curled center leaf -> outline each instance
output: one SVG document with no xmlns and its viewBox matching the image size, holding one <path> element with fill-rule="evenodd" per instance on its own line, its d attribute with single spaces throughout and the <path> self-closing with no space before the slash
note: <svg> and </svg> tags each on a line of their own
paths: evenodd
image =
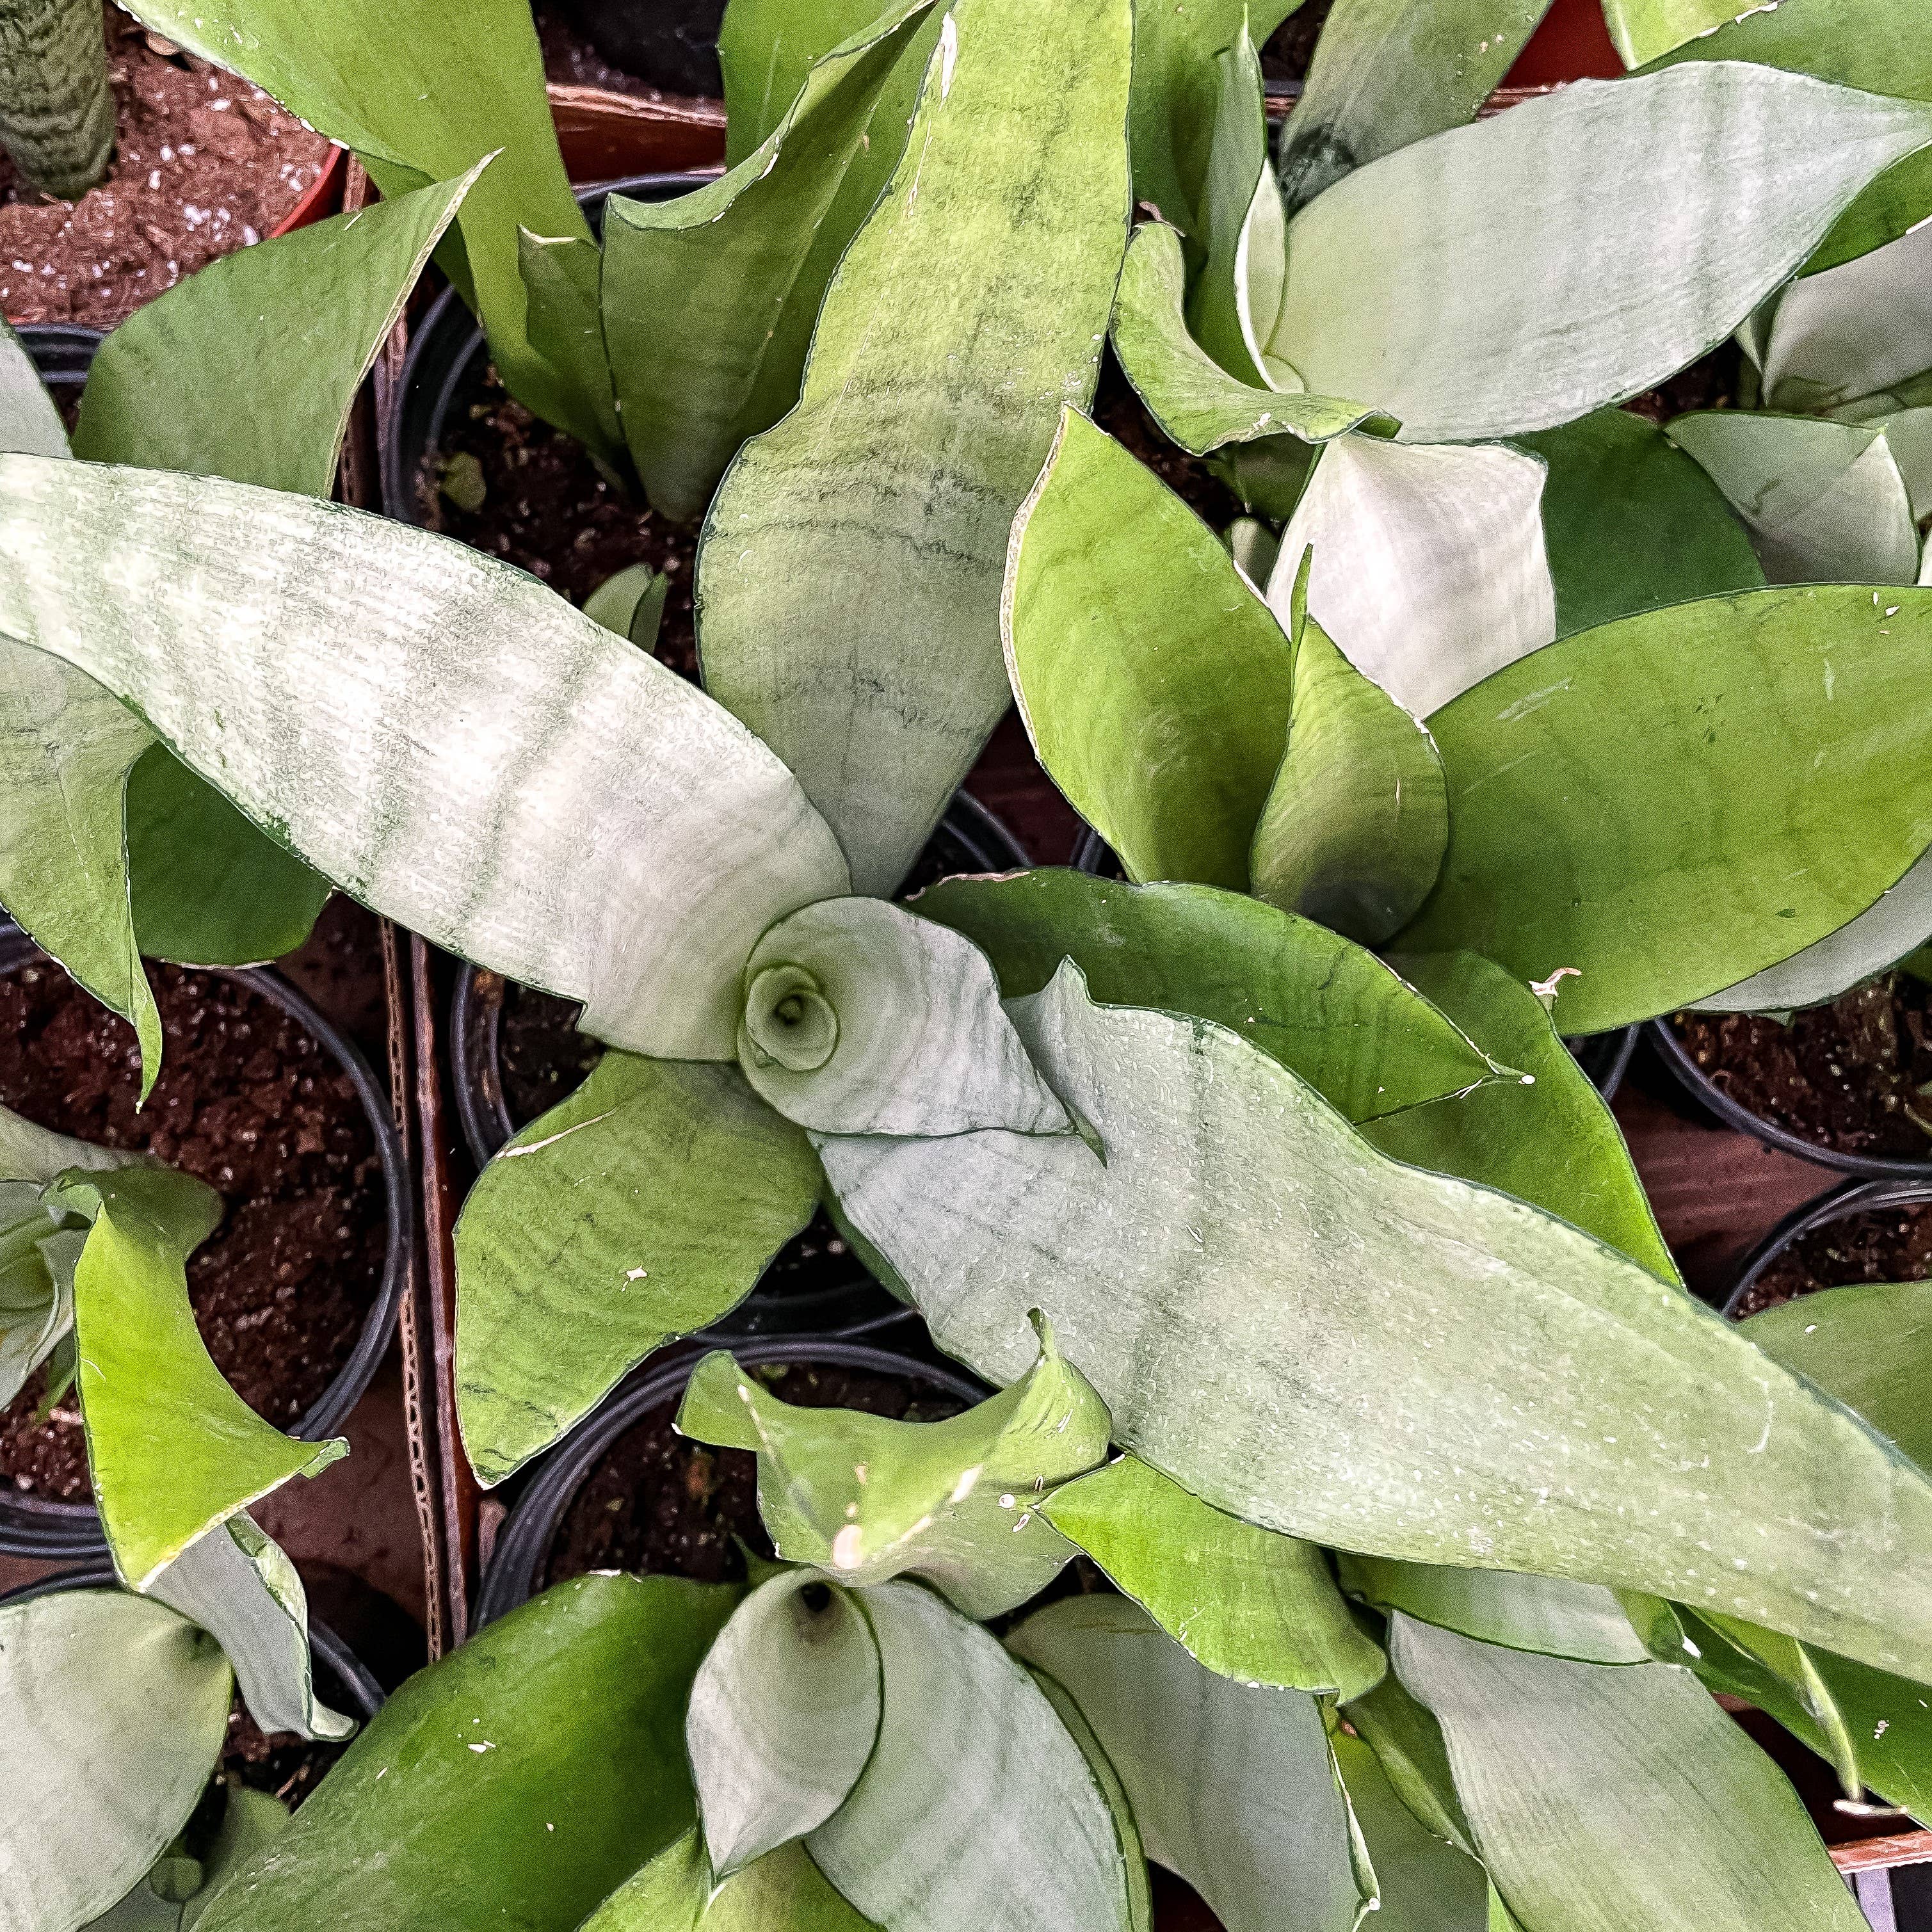
<svg viewBox="0 0 1932 1932">
<path fill-rule="evenodd" d="M 748 988 L 740 1048 L 760 1066 L 777 1065 L 795 1073 L 810 1072 L 824 1066 L 836 1050 L 839 1038 L 839 1019 L 814 974 L 797 964 L 781 964 L 765 968 L 755 974 Z"/>
</svg>

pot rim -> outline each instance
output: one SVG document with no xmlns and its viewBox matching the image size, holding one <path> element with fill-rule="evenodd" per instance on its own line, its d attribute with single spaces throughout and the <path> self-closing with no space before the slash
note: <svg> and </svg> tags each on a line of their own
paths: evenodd
<svg viewBox="0 0 1932 1932">
<path fill-rule="evenodd" d="M 1729 1320 L 1741 1319 L 1737 1310 L 1768 1267 L 1800 1238 L 1829 1223 L 1868 1212 L 1881 1212 L 1890 1208 L 1932 1204 L 1932 1173 L 1920 1180 L 1849 1179 L 1829 1189 L 1790 1212 L 1748 1252 L 1738 1264 L 1720 1305 L 1720 1310 Z M 1834 1284 L 1821 1288 L 1820 1292 L 1830 1292 L 1830 1287 L 1847 1284 Z"/>
<path fill-rule="evenodd" d="M 322 1393 L 287 1432 L 301 1441 L 320 1441 L 333 1432 L 368 1390 L 394 1330 L 414 1234 L 414 1209 L 407 1160 L 386 1096 L 360 1047 L 283 976 L 268 967 L 196 968 L 251 988 L 298 1022 L 332 1056 L 350 1078 L 370 1130 L 382 1173 L 387 1223 L 383 1272 L 350 1356 Z M 0 1489 L 0 1552 L 34 1556 L 92 1554 L 106 1546 L 94 1502 L 70 1502 Z M 0 975 L 10 974 L 38 957 L 57 964 L 14 922 L 0 922 Z"/>
<path fill-rule="evenodd" d="M 1660 1059 L 1689 1096 L 1726 1126 L 1825 1168 L 1871 1180 L 1932 1182 L 1932 1153 L 1923 1160 L 1852 1154 L 1824 1147 L 1750 1111 L 1715 1082 L 1696 1064 L 1665 1016 L 1645 1023 L 1653 1046 Z"/>
<path fill-rule="evenodd" d="M 565 1511 L 597 1463 L 616 1439 L 650 1412 L 672 1402 L 682 1393 L 698 1363 L 712 1350 L 694 1339 L 677 1343 L 645 1364 L 544 1455 L 502 1525 L 474 1600 L 469 1634 L 472 1636 L 531 1598 L 538 1573 Z M 845 1337 L 806 1335 L 736 1340 L 724 1337 L 716 1342 L 746 1367 L 774 1364 L 824 1363 L 916 1379 L 972 1405 L 987 1399 L 992 1389 L 961 1367 Z"/>
<path fill-rule="evenodd" d="M 308 1625 L 311 1650 L 334 1675 L 346 1694 L 343 1701 L 351 1708 L 348 1713 L 364 1724 L 374 1718 L 386 1701 L 386 1694 L 373 1674 L 346 1642 L 320 1619 L 310 1616 Z M 125 1588 L 110 1562 L 88 1562 L 0 1593 L 0 1606 L 70 1591 L 99 1588 Z"/>
</svg>

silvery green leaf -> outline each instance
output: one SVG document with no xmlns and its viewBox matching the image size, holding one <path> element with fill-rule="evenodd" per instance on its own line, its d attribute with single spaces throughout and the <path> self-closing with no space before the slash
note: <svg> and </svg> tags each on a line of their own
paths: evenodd
<svg viewBox="0 0 1932 1932">
<path fill-rule="evenodd" d="M 1382 1676 L 1385 1664 L 1379 1648 L 1359 1629 L 1336 1587 L 1324 1553 L 1314 1546 L 1215 1510 L 1130 1454 L 1055 1490 L 1042 1504 L 1046 1517 L 1206 1669 L 1244 1683 L 1336 1693 L 1345 1699 L 1363 1694 Z"/>
<path fill-rule="evenodd" d="M 1612 407 L 1516 440 L 1546 465 L 1540 509 L 1556 604 L 1557 635 L 1564 636 L 1658 606 L 1762 585 L 1765 577 L 1743 526 L 1711 478 L 1658 425 L 1629 410 Z"/>
<path fill-rule="evenodd" d="M 1341 0 L 1324 25 L 1302 94 L 1282 133 L 1280 166 L 1283 190 L 1292 214 L 1355 166 L 1470 119 L 1504 78 L 1548 8 L 1550 0 L 1512 0 L 1500 8 L 1490 0 Z"/>
<path fill-rule="evenodd" d="M 1140 1835 L 1124 1786 L 1097 1737 L 1069 1693 L 1047 1673 L 1029 1666 L 1030 1674 L 1064 1726 L 1081 1748 L 1107 1799 L 1118 1834 L 1125 1864 L 1128 1891 L 1128 1922 L 1132 1932 L 1154 1932 L 1154 1913 L 1150 1875 Z"/>
<path fill-rule="evenodd" d="M 1036 1062 L 1094 1139 L 986 1132 L 939 1142 L 829 1139 L 820 1154 L 844 1217 L 890 1262 L 946 1350 L 997 1382 L 1017 1377 L 1031 1358 L 1026 1310 L 1039 1306 L 1111 1410 L 1115 1439 L 1218 1508 L 1310 1540 L 1382 1556 L 1522 1570 L 1693 1598 L 1903 1673 L 1932 1668 L 1932 1595 L 1921 1576 L 1932 1541 L 1932 1483 L 1843 1410 L 1768 1360 L 1707 1308 L 1570 1226 L 1494 1192 L 1388 1161 L 1286 1070 L 1218 1025 L 1138 1008 L 1094 1006 L 1070 964 L 1046 992 L 1011 1009 Z"/>
<path fill-rule="evenodd" d="M 668 592 L 668 577 L 646 562 L 629 566 L 606 579 L 584 602 L 584 612 L 611 631 L 647 651 L 656 641 Z"/>
<path fill-rule="evenodd" d="M 1882 431 L 1907 489 L 1914 518 L 1922 523 L 1932 514 L 1932 407 L 1918 406 L 1860 418 L 1872 428 Z"/>
<path fill-rule="evenodd" d="M 723 178 L 665 201 L 610 196 L 604 214 L 602 343 L 608 343 L 628 446 L 654 507 L 678 521 L 701 514 L 727 465 L 747 438 L 770 428 L 796 403 L 817 315 L 839 254 L 821 236 L 896 68 L 921 28 L 932 0 L 897 0 L 812 66 L 779 125 Z"/>
<path fill-rule="evenodd" d="M 467 1456 L 483 1483 L 497 1483 L 586 1414 L 628 1370 L 671 1339 L 710 1325 L 745 1298 L 782 1245 L 812 1220 L 822 1177 L 804 1135 L 753 1094 L 735 1066 L 664 1060 L 615 1052 L 606 1054 L 578 1091 L 525 1128 L 490 1162 L 466 1200 L 455 1230 L 458 1312 L 455 1358 L 458 1415 Z"/>
<path fill-rule="evenodd" d="M 1650 1654 L 1610 1591 L 1600 1586 L 1520 1573 L 1397 1562 L 1342 1553 L 1336 1558 L 1342 1587 L 1385 1611 L 1396 1611 L 1492 1644 L 1600 1664 L 1625 1664 L 1648 1661 Z"/>
<path fill-rule="evenodd" d="M 1194 454 L 1286 434 L 1309 443 L 1318 443 L 1360 426 L 1393 434 L 1396 421 L 1370 406 L 1303 392 L 1298 377 L 1286 391 L 1260 387 L 1229 374 L 1210 357 L 1190 333 L 1183 311 L 1186 274 L 1180 236 L 1163 224 L 1150 221 L 1135 229 L 1120 276 L 1112 320 L 1112 340 L 1123 370 L 1164 433 Z"/>
<path fill-rule="evenodd" d="M 0 1406 L 11 1402 L 38 1368 L 53 1360 L 63 1342 L 72 1347 L 74 1272 L 86 1238 L 83 1229 L 59 1227 L 61 1216 L 50 1216 L 36 1189 L 22 1183 L 0 1182 Z M 42 1401 L 50 1408 L 64 1389 L 63 1371 L 55 1363 Z"/>
<path fill-rule="evenodd" d="M 1764 405 L 1772 409 L 1806 413 L 1832 410 L 1890 389 L 1932 368 L 1932 227 L 1922 228 L 1843 266 L 1791 283 L 1774 298 L 1757 361 Z"/>
<path fill-rule="evenodd" d="M 881 1721 L 880 1655 L 866 1619 L 848 1593 L 817 1583 L 809 1571 L 794 1570 L 772 1578 L 741 1603 L 698 1668 L 685 1726 L 706 1845 L 714 1872 L 724 1878 L 824 1823 L 844 1802 L 873 1754 Z"/>
<path fill-rule="evenodd" d="M 1070 1130 L 1065 1110 L 1035 1070 L 1002 1009 L 992 964 L 968 938 L 879 899 L 850 897 L 823 900 L 782 919 L 760 938 L 743 968 L 744 1003 L 738 1031 L 738 1061 L 748 1082 L 782 1116 L 817 1133 L 944 1136 L 998 1126 L 1024 1132 L 1057 1133 Z"/>
<path fill-rule="evenodd" d="M 1015 521 L 1002 618 L 1008 673 L 1019 710 L 1043 765 L 1077 809 L 1106 838 L 1134 878 L 1190 880 L 1245 891 L 1253 830 L 1282 760 L 1292 699 L 1292 649 L 1282 627 L 1216 539 L 1176 494 L 1084 416 L 1069 410 L 1034 492 Z"/>
<path fill-rule="evenodd" d="M 710 1870 L 700 1830 L 694 1828 L 668 1844 L 620 1886 L 583 1924 L 580 1932 L 871 1932 L 868 1924 L 828 1882 L 801 1844 L 784 1846 L 720 1882 Z"/>
<path fill-rule="evenodd" d="M 584 1028 L 615 1044 L 679 1058 L 728 1058 L 734 1052 L 742 962 L 765 926 L 795 907 L 848 889 L 837 842 L 778 760 L 710 698 L 519 571 L 430 532 L 340 506 L 214 480 L 0 457 L 0 628 L 74 664 L 135 706 L 171 748 L 316 868 L 370 905 L 478 963 L 587 1005 Z"/>
<path fill-rule="evenodd" d="M 1264 1932 L 1282 1924 L 1282 1901 L 1294 1900 L 1294 1924 L 1314 1932 L 1354 1932 L 1374 1895 L 1359 1885 L 1351 1852 L 1351 1820 L 1333 1765 L 1318 1700 L 1300 1691 L 1245 1685 L 1202 1667 L 1136 1605 L 1119 1598 L 1064 1598 L 1036 1613 L 1010 1635 L 1010 1648 L 1057 1681 L 1070 1695 L 1099 1739 L 1126 1790 L 1148 1857 L 1187 1878 L 1229 1932 Z"/>
<path fill-rule="evenodd" d="M 1455 1778 L 1484 1863 L 1511 1912 L 1529 1931 L 1558 1925 L 1581 1932 L 1624 1932 L 1639 1924 L 1659 1932 L 1862 1932 L 1864 1921 L 1794 1794 L 1775 1767 L 1686 1671 L 1655 1663 L 1609 1667 L 1484 1644 L 1397 1613 L 1391 1622 L 1391 1659 L 1406 1683 L 1432 1707 L 1444 1729 Z"/>
<path fill-rule="evenodd" d="M 980 1620 L 1005 1613 L 1046 1587 L 1074 1552 L 1041 1511 L 1047 1493 L 1103 1460 L 1108 1445 L 1107 1412 L 1083 1376 L 1065 1362 L 1042 1322 L 1039 1360 L 1020 1382 L 959 1415 L 934 1422 L 906 1422 L 838 1408 L 797 1408 L 782 1402 L 721 1352 L 707 1356 L 693 1374 L 677 1418 L 679 1430 L 700 1440 L 754 1452 L 758 1457 L 760 1513 L 778 1555 L 788 1562 L 810 1565 L 842 1583 L 867 1586 L 907 1571 L 928 1579 L 964 1613 Z"/>
<path fill-rule="evenodd" d="M 1375 1751 L 1378 1766 L 1408 1810 L 1432 1834 L 1474 1858 L 1475 1855 L 1471 1831 L 1458 1798 L 1441 1728 L 1430 1711 L 1412 1695 L 1392 1670 L 1368 1694 L 1348 1703 L 1340 1714 Z"/>
<path fill-rule="evenodd" d="M 1719 342 L 1801 264 L 1865 182 L 1932 140 L 1932 104 L 1857 92 L 1773 68 L 1731 63 L 1689 65 L 1618 82 L 1580 82 L 1489 120 L 1420 141 L 1360 168 L 1302 209 L 1290 224 L 1286 293 L 1271 350 L 1297 369 L 1311 391 L 1369 398 L 1402 419 L 1405 438 L 1425 442 L 1500 436 L 1549 427 L 1651 387 Z"/>
<path fill-rule="evenodd" d="M 0 1606 L 0 1707 L 6 1712 L 8 1748 L 0 1756 L 0 1932 L 72 1932 L 110 1908 L 143 1877 L 191 1814 L 218 1760 L 226 1733 L 232 1678 L 217 1642 L 164 1606 L 110 1588 L 64 1591 Z"/>
<path fill-rule="evenodd" d="M 1563 640 L 1495 674 L 1429 718 L 1450 785 L 1450 840 L 1441 881 L 1397 950 L 1480 951 L 1526 982 L 1552 988 L 1558 1030 L 1571 1035 L 1597 1032 L 1690 1005 L 1781 962 L 1844 926 L 1898 883 L 1932 843 L 1932 814 L 1916 781 L 1925 712 L 1922 653 L 1932 604 L 1922 589 L 1770 588 L 1655 610 Z M 1687 835 L 1684 801 L 1698 799 L 1695 836 Z"/>
<path fill-rule="evenodd" d="M 871 1760 L 844 1804 L 807 1840 L 807 1848 L 831 1882 L 865 1916 L 890 1932 L 1128 1932 L 1133 1922 L 1125 1850 L 1106 1790 L 1075 1740 L 1022 1665 L 987 1633 L 920 1586 L 901 1580 L 884 1582 L 860 1594 L 882 1660 L 884 1702 L 878 1739 Z"/>
<path fill-rule="evenodd" d="M 1428 1829 L 1402 1801 L 1375 1751 L 1361 1737 L 1330 1728 L 1329 1743 L 1341 1780 L 1373 1863 L 1381 1904 L 1372 1922 L 1376 1932 L 1485 1932 L 1489 1889 L 1482 1868 L 1474 1859 Z"/>
<path fill-rule="evenodd" d="M 132 1588 L 145 1589 L 198 1539 L 298 1474 L 313 1476 L 348 1450 L 342 1438 L 308 1442 L 287 1437 L 255 1413 L 222 1378 L 197 1330 L 185 1280 L 185 1258 L 219 1221 L 220 1199 L 200 1180 L 170 1169 L 136 1166 L 110 1173 L 75 1173 L 66 1178 L 58 1198 L 94 1221 L 74 1276 L 80 1397 L 94 1498 L 117 1570 Z"/>
<path fill-rule="evenodd" d="M 1923 1402 L 1924 1378 L 1932 1362 L 1932 1284 L 1910 1282 L 1836 1286 L 1827 1294 L 1805 1294 L 1750 1316 L 1740 1330 L 1764 1352 L 1822 1388 L 1860 1416 L 1922 1467 L 1932 1468 L 1932 1406 Z"/>
<path fill-rule="evenodd" d="M 1319 926 L 1240 894 L 1178 882 L 1135 886 L 1069 870 L 1040 868 L 1001 878 L 952 878 L 928 889 L 914 902 L 921 914 L 963 931 L 992 957 L 1009 999 L 1040 992 L 1069 957 L 1081 968 L 1094 998 L 1106 1004 L 1160 1007 L 1218 1022 L 1296 1072 L 1349 1120 L 1360 1123 L 1520 1076 L 1485 1056 L 1456 1025 L 1373 954 Z"/>
<path fill-rule="evenodd" d="M 57 458 L 69 453 L 68 440 L 58 410 L 41 380 L 33 358 L 12 328 L 0 318 L 0 449 Z"/>
<path fill-rule="evenodd" d="M 1090 397 L 1130 218 L 1125 130 L 1132 44 L 1129 0 L 958 0 L 928 68 L 917 118 L 891 184 L 842 259 L 820 311 L 798 407 L 742 449 L 712 502 L 698 574 L 699 641 L 708 688 L 783 758 L 840 838 L 860 892 L 893 891 L 1010 699 L 999 646 L 1000 587 L 1011 523 L 1048 453 L 1063 405 Z"/>
<path fill-rule="evenodd" d="M 1366 946 L 1378 946 L 1408 924 L 1434 886 L 1448 839 L 1448 810 L 1442 764 L 1426 728 L 1346 658 L 1296 596 L 1293 600 L 1293 701 L 1286 752 L 1255 830 L 1251 860 L 1255 896 L 1328 926 Z"/>
<path fill-rule="evenodd" d="M 144 1591 L 215 1636 L 234 1670 L 238 1688 L 258 1728 L 266 1733 L 293 1732 L 304 1737 L 338 1742 L 352 1734 L 355 1721 L 328 1708 L 314 1695 L 305 1592 L 294 1564 L 244 1510 L 201 1536 L 152 1578 Z"/>
<path fill-rule="evenodd" d="M 1258 593 L 1265 584 L 1279 550 L 1279 537 L 1265 523 L 1250 516 L 1237 519 L 1223 535 L 1231 556 L 1244 576 Z"/>
<path fill-rule="evenodd" d="M 4 1106 L 0 1105 L 0 1182 L 20 1180 L 43 1188 L 70 1169 L 108 1172 L 125 1167 L 158 1165 L 151 1154 L 105 1148 L 42 1126 Z"/>
<path fill-rule="evenodd" d="M 1670 424 L 1670 437 L 1703 466 L 1748 530 L 1768 581 L 1775 584 L 1821 581 L 1911 584 L 1919 566 L 1919 538 L 1906 484 L 1882 430 L 1827 419 L 1723 409 L 1678 416 Z"/>
<path fill-rule="evenodd" d="M 1353 665 L 1419 719 L 1490 673 L 1548 643 L 1556 636 L 1556 610 L 1539 507 L 1544 470 L 1540 460 L 1502 446 L 1414 445 L 1358 434 L 1326 442 L 1283 536 L 1268 592 L 1271 608 L 1286 622 L 1304 556 L 1312 552 L 1307 608 Z"/>
<path fill-rule="evenodd" d="M 1541 999 L 1521 981 L 1477 953 L 1395 956 L 1390 963 L 1444 1012 L 1527 1077 L 1488 1084 L 1363 1124 L 1367 1138 L 1391 1157 L 1498 1189 L 1558 1216 L 1625 1253 L 1664 1280 L 1678 1281 L 1678 1272 L 1611 1109 L 1557 1033 Z"/>
</svg>

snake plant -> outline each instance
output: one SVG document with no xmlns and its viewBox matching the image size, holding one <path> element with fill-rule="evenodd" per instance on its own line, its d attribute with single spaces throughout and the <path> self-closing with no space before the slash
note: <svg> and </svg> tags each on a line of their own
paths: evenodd
<svg viewBox="0 0 1932 1932">
<path fill-rule="evenodd" d="M 28 188 L 68 200 L 74 200 L 102 180 L 116 136 L 116 104 L 110 88 L 101 18 L 92 0 L 7 0 L 0 8 L 0 140 Z"/>
<path fill-rule="evenodd" d="M 697 1366 L 677 1418 L 685 1435 L 756 1456 L 760 1508 L 778 1556 L 741 1586 L 602 1574 L 558 1585 L 404 1687 L 284 1833 L 244 1864 L 208 1910 L 208 1932 L 285 1932 L 323 1922 L 406 1932 L 458 1919 L 558 1931 L 956 1932 L 982 1925 L 1131 1932 L 1150 1926 L 1150 1862 L 1186 1877 L 1230 1932 L 1353 1932 L 1366 1922 L 1444 1932 L 1858 1928 L 1860 1917 L 1789 1785 L 1704 1688 L 1740 1689 L 1872 1786 L 1922 1812 L 1932 1796 L 1932 1735 L 1916 1686 L 1703 1610 L 1522 1574 L 1339 1557 L 1228 1516 L 1176 1507 L 1180 1492 L 1134 1457 L 1110 1456 L 1108 1412 L 1041 1322 L 1033 1366 L 1007 1390 L 948 1422 L 920 1424 L 788 1405 L 721 1353 Z M 1808 1329 L 1805 1366 L 1922 1448 L 1918 1403 L 1858 1375 L 1864 1334 L 1840 1304 Z M 1078 1552 L 1094 1563 L 1082 1592 L 1042 1592 Z M 1795 1345 L 1792 1330 L 1767 1339 L 1768 1361 Z"/>
</svg>

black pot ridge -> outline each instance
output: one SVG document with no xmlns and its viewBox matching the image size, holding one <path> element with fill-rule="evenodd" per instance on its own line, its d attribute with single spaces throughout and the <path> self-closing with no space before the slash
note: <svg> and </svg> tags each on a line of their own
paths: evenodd
<svg viewBox="0 0 1932 1932">
<path fill-rule="evenodd" d="M 1764 1272 L 1802 1238 L 1832 1223 L 1864 1214 L 1932 1204 L 1932 1179 L 1921 1182 L 1852 1180 L 1844 1182 L 1789 1214 L 1744 1257 L 1721 1304 L 1721 1312 L 1732 1319 L 1739 1318 L 1739 1310 Z"/>
</svg>

